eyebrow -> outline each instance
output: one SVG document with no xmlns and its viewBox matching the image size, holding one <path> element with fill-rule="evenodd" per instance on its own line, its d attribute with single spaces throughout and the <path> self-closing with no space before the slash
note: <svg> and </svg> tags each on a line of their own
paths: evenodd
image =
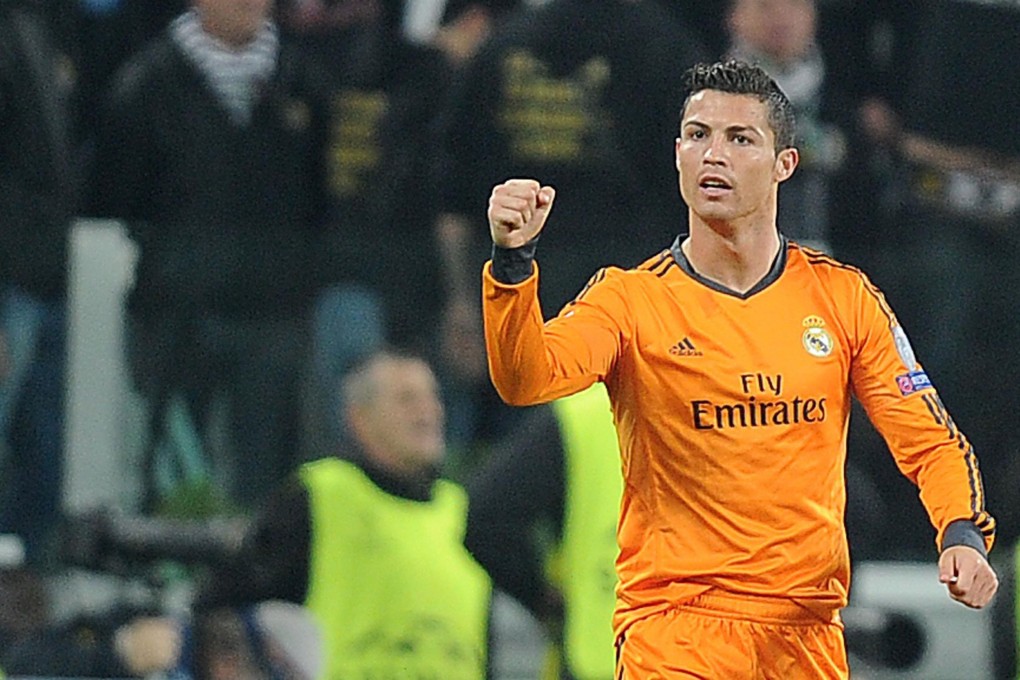
<svg viewBox="0 0 1020 680">
<path fill-rule="evenodd" d="M 730 134 L 742 134 L 751 133 L 760 138 L 765 140 L 766 136 L 763 131 L 753 126 L 741 125 L 732 125 L 725 128 L 725 131 Z M 712 128 L 708 124 L 694 120 L 684 122 L 683 127 L 694 126 L 700 129 L 708 130 Z"/>
</svg>

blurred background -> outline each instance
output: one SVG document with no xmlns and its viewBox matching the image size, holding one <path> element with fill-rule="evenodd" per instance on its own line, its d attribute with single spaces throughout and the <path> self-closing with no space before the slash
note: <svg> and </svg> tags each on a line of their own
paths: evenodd
<svg viewBox="0 0 1020 680">
<path fill-rule="evenodd" d="M 172 637 L 172 663 L 128 663 L 130 624 L 142 618 L 176 621 L 190 636 L 195 596 L 209 573 L 229 561 L 279 486 L 304 464 L 365 445 L 344 413 L 352 394 L 340 382 L 357 363 L 385 346 L 423 357 L 434 375 L 446 430 L 438 474 L 465 487 L 471 508 L 492 486 L 508 451 L 556 446 L 535 423 L 536 410 L 505 407 L 488 383 L 481 333 L 479 274 L 490 244 L 484 210 L 492 184 L 523 173 L 559 187 L 557 230 L 543 237 L 543 308 L 554 314 L 602 264 L 631 266 L 664 247 L 686 227 L 672 160 L 682 70 L 697 61 L 732 56 L 760 62 L 796 105 L 801 166 L 780 191 L 779 230 L 861 269 L 884 291 L 946 406 L 978 453 L 989 511 L 999 520 L 992 559 L 1005 585 L 992 609 L 975 613 L 951 602 L 936 581 L 934 535 L 913 486 L 902 476 L 863 412 L 855 413 L 849 434 L 847 522 L 855 571 L 846 625 L 855 678 L 1017 679 L 1016 573 L 1020 515 L 1020 437 L 1013 418 L 1020 401 L 1020 6 L 1012 0 L 160 0 L 0 0 L 0 666 L 12 677 L 187 677 L 178 657 L 190 638 Z M 565 578 L 554 562 L 564 532 L 566 464 L 546 478 L 525 475 L 499 525 L 466 511 L 467 531 L 502 540 L 503 524 L 518 523 L 527 545 L 495 569 L 488 664 L 492 678 L 612 677 L 579 673 L 562 643 Z M 265 609 L 258 639 L 214 627 L 212 648 L 237 662 L 237 638 L 295 659 L 317 654 L 290 642 L 310 619 Z M 235 663 L 194 677 L 264 677 Z M 269 677 L 311 677 L 319 672 L 291 665 Z"/>
</svg>

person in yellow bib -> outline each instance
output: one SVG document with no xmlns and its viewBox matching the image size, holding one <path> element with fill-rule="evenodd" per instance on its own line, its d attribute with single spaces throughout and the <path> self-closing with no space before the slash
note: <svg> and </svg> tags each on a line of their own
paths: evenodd
<svg viewBox="0 0 1020 680">
<path fill-rule="evenodd" d="M 198 595 L 196 606 L 206 608 L 276 598 L 306 604 L 322 628 L 327 678 L 410 677 L 441 677 L 451 680 L 481 680 L 487 673 L 487 627 L 491 589 L 489 578 L 462 545 L 468 501 L 463 489 L 439 477 L 445 449 L 443 410 L 434 373 L 422 359 L 386 350 L 371 356 L 348 374 L 343 383 L 346 420 L 352 441 L 343 457 L 322 459 L 301 466 L 294 480 L 271 498 L 234 565 L 217 573 Z"/>
<path fill-rule="evenodd" d="M 273 600 L 303 604 L 318 625 L 322 646 L 322 668 L 314 677 L 324 680 L 383 678 L 443 678 L 447 680 L 484 680 L 489 674 L 489 620 L 492 590 L 489 577 L 463 546 L 468 497 L 461 487 L 439 477 L 445 449 L 444 414 L 435 377 L 427 362 L 416 356 L 385 348 L 366 358 L 347 373 L 342 385 L 346 427 L 351 440 L 340 456 L 320 459 L 302 465 L 285 485 L 272 494 L 250 527 L 239 551 L 200 583 L 193 604 L 196 622 L 206 615 Z M 152 648 L 152 638 L 130 646 Z M 188 657 L 188 639 L 183 640 L 181 657 Z M 135 667 L 140 675 L 157 669 Z"/>
<path fill-rule="evenodd" d="M 488 460 L 466 483 L 470 500 L 465 544 L 492 577 L 496 587 L 516 598 L 547 626 L 552 643 L 543 678 L 579 680 L 613 680 L 614 660 L 612 619 L 616 600 L 617 522 L 623 483 L 619 450 L 608 394 L 602 384 L 596 384 L 581 393 L 555 401 L 548 407 L 534 410 L 494 451 Z"/>
</svg>

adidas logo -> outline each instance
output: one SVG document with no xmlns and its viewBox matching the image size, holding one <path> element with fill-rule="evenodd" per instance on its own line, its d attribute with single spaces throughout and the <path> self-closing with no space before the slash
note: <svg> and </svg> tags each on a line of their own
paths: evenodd
<svg viewBox="0 0 1020 680">
<path fill-rule="evenodd" d="M 678 342 L 669 349 L 669 354 L 676 356 L 699 356 L 703 355 L 702 351 L 698 350 L 690 339 L 685 336 L 682 340 Z"/>
</svg>

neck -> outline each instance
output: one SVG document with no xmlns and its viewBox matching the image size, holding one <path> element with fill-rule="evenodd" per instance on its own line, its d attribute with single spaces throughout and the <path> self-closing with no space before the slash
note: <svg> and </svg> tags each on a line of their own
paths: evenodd
<svg viewBox="0 0 1020 680">
<path fill-rule="evenodd" d="M 412 468 L 397 467 L 388 462 L 387 458 L 371 453 L 367 449 L 354 446 L 349 458 L 359 465 L 372 481 L 383 490 L 392 495 L 418 501 L 426 501 L 431 499 L 433 486 L 440 476 L 439 469 L 436 465 L 423 464 Z"/>
<path fill-rule="evenodd" d="M 681 249 L 696 272 L 700 275 L 738 293 L 745 293 L 763 279 L 769 271 L 779 250 L 781 243 L 774 221 L 751 228 L 736 229 L 729 223 L 710 224 L 691 215 L 691 234 L 681 245 Z"/>
</svg>

